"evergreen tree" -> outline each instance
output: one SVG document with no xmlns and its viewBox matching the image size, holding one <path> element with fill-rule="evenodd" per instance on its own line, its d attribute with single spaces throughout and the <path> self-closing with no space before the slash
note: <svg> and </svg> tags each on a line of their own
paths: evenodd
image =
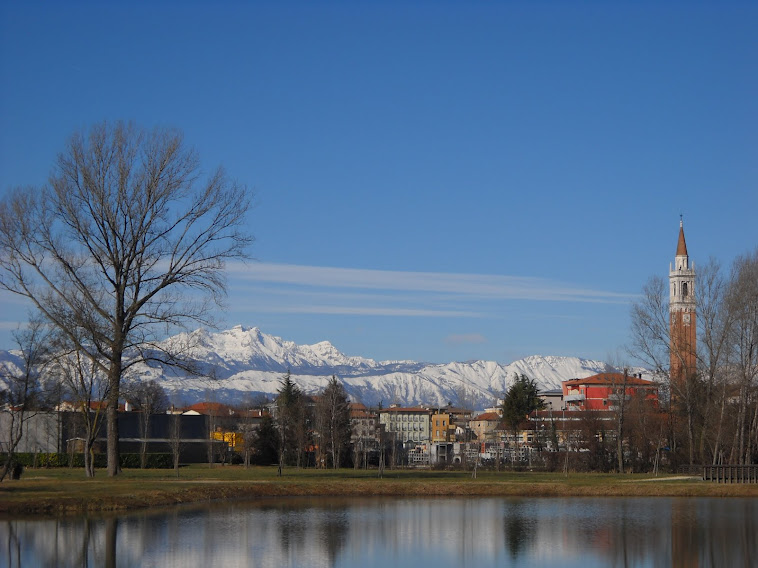
<svg viewBox="0 0 758 568">
<path fill-rule="evenodd" d="M 255 431 L 252 442 L 253 457 L 252 461 L 256 464 L 261 465 L 270 465 L 276 463 L 278 458 L 278 445 L 279 435 L 274 420 L 268 415 L 263 415 L 261 423 Z"/>
<path fill-rule="evenodd" d="M 291 454 L 297 451 L 296 435 L 298 426 L 298 420 L 302 414 L 301 409 L 303 402 L 302 392 L 292 379 L 289 369 L 282 378 L 282 382 L 276 400 L 276 424 L 279 436 L 279 475 L 281 475 L 283 466 L 288 452 Z"/>
<path fill-rule="evenodd" d="M 539 391 L 535 381 L 522 374 L 520 375 L 516 374 L 514 381 L 506 393 L 502 407 L 504 419 L 513 432 L 516 443 L 518 446 L 516 435 L 521 423 L 526 420 L 531 412 L 544 408 L 544 402 L 539 397 Z"/>
</svg>

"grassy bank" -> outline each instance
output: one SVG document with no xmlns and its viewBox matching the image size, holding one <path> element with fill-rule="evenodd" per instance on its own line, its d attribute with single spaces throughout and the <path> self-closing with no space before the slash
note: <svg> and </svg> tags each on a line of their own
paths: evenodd
<svg viewBox="0 0 758 568">
<path fill-rule="evenodd" d="M 337 471 L 285 469 L 283 477 L 278 477 L 276 467 L 254 467 L 247 469 L 237 466 L 193 466 L 181 469 L 179 477 L 166 470 L 126 470 L 116 479 L 108 478 L 102 470 L 94 480 L 85 479 L 81 469 L 27 469 L 21 480 L 0 483 L 0 515 L 56 515 L 89 512 L 118 511 L 209 500 L 251 498 L 265 496 L 515 496 L 537 497 L 592 496 L 669 496 L 758 497 L 758 485 L 721 485 L 681 476 L 594 474 L 522 473 L 479 472 L 475 480 L 469 472 L 449 472 L 418 470 L 387 470 L 380 480 L 376 471 L 350 470 Z"/>
</svg>

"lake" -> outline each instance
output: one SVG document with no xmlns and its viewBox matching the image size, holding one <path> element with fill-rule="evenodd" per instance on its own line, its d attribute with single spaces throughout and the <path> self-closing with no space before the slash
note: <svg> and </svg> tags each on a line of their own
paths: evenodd
<svg viewBox="0 0 758 568">
<path fill-rule="evenodd" d="M 458 568 L 559 566 L 563 567 L 758 566 L 758 499 L 674 498 L 443 498 L 283 498 L 211 503 L 132 513 L 118 516 L 76 517 L 47 520 L 0 520 L 0 566 L 185 567 L 203 566 L 244 567 L 411 567 Z"/>
</svg>

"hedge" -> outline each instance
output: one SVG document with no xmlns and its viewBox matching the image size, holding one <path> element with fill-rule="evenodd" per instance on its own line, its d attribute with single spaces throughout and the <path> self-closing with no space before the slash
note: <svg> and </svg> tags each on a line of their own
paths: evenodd
<svg viewBox="0 0 758 568">
<path fill-rule="evenodd" d="M 84 467 L 84 455 L 80 453 L 69 454 L 65 453 L 15 453 L 14 457 L 15 461 L 26 467 Z M 147 453 L 146 458 L 146 467 L 152 469 L 173 469 L 173 455 L 169 453 Z M 141 467 L 141 455 L 137 453 L 125 453 L 120 455 L 120 464 L 122 468 L 132 468 L 137 469 Z M 107 468 L 107 454 L 94 454 L 95 468 Z M 8 455 L 3 453 L 0 457 L 0 463 L 4 464 Z"/>
</svg>

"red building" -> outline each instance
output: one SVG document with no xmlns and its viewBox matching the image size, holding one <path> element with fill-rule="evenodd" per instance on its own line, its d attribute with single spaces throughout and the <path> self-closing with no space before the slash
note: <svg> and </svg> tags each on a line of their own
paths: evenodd
<svg viewBox="0 0 758 568">
<path fill-rule="evenodd" d="M 626 376 L 622 373 L 603 373 L 586 378 L 563 381 L 562 386 L 564 403 L 567 410 L 609 410 L 617 406 L 617 402 L 622 395 L 628 400 L 635 396 L 640 396 L 657 406 L 658 400 L 658 387 L 657 383 L 643 379 L 638 376 Z"/>
</svg>

